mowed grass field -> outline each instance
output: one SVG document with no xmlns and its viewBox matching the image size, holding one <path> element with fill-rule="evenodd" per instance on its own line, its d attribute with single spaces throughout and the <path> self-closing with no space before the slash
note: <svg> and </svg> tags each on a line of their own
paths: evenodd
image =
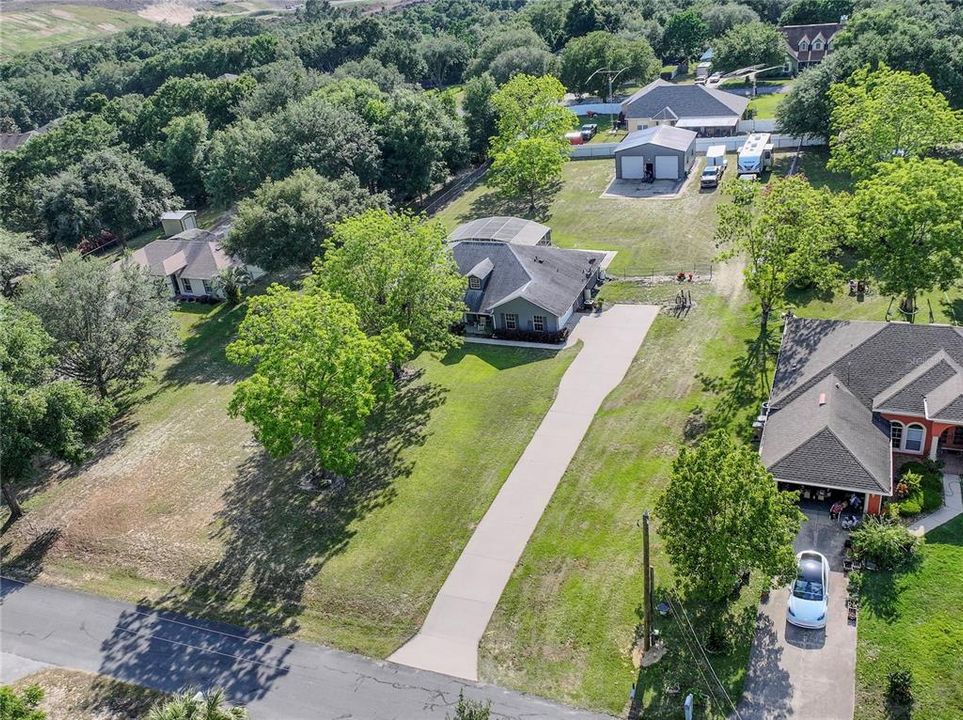
<svg viewBox="0 0 963 720">
<path fill-rule="evenodd" d="M 891 713 L 886 703 L 887 675 L 900 664 L 912 671 L 915 702 L 910 716 L 915 720 L 943 720 L 960 717 L 963 707 L 963 626 L 960 619 L 963 614 L 963 518 L 958 518 L 927 535 L 919 566 L 906 573 L 868 573 L 860 608 L 857 654 L 857 697 L 856 720 L 882 720 L 905 716 Z"/>
<path fill-rule="evenodd" d="M 37 5 L 28 8 L 23 7 L 13 10 L 5 9 L 0 20 L 0 57 L 9 57 L 15 54 L 88 39 L 124 30 L 134 26 L 150 24 L 147 20 L 132 12 L 119 11 L 91 5 L 56 4 L 48 5 Z"/>
<path fill-rule="evenodd" d="M 617 250 L 618 254 L 610 268 L 613 274 L 643 275 L 654 272 L 671 274 L 709 263 L 716 253 L 712 240 L 716 222 L 715 206 L 719 199 L 719 191 L 700 192 L 696 177 L 688 184 L 682 197 L 674 199 L 641 199 L 600 197 L 614 178 L 614 159 L 567 162 L 560 190 L 546 198 L 546 206 L 532 213 L 526 205 L 502 201 L 484 182 L 470 190 L 436 215 L 450 229 L 472 219 L 493 215 L 515 215 L 543 222 L 552 229 L 552 241 L 556 246 L 600 250 Z M 693 166 L 692 173 L 701 173 L 701 159 Z"/>
<path fill-rule="evenodd" d="M 28 514 L 2 537 L 5 573 L 233 622 L 275 633 L 290 634 L 378 657 L 386 656 L 415 632 L 458 555 L 551 404 L 558 382 L 578 348 L 557 353 L 471 344 L 442 356 L 424 355 L 411 364 L 414 375 L 376 416 L 359 448 L 359 467 L 342 494 L 333 497 L 299 486 L 309 462 L 301 456 L 279 461 L 266 457 L 243 420 L 229 418 L 226 409 L 238 372 L 222 355 L 245 310 L 241 307 L 196 305 L 177 313 L 185 336 L 184 354 L 170 361 L 127 417 L 122 418 L 96 458 L 78 470 L 49 468 L 38 491 L 24 502 Z"/>
</svg>

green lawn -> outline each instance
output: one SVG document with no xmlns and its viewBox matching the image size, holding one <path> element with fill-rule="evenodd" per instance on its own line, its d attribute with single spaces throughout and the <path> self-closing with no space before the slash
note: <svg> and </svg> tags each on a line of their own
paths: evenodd
<svg viewBox="0 0 963 720">
<path fill-rule="evenodd" d="M 709 392 L 700 378 L 727 378 L 731 367 L 740 365 L 753 330 L 752 316 L 741 295 L 722 296 L 705 285 L 692 286 L 696 306 L 684 320 L 660 314 L 621 385 L 605 401 L 561 483 L 515 571 L 482 642 L 482 672 L 485 679 L 611 713 L 622 713 L 636 673 L 630 655 L 641 616 L 641 534 L 637 524 L 644 510 L 652 508 L 665 487 L 689 412 L 699 406 L 721 423 L 748 424 L 747 410 L 754 403 L 743 396 L 732 414 L 722 408 L 734 395 Z M 676 718 L 681 700 L 664 696 L 663 687 L 671 680 L 686 688 L 698 686 L 691 660 L 680 655 L 683 646 L 672 621 L 657 623 L 673 650 L 673 656 L 641 674 L 645 717 Z M 752 630 L 743 624 L 735 653 L 714 658 L 714 667 L 733 697 L 741 693 Z M 678 290 L 674 284 L 648 288 L 617 283 L 603 289 L 604 298 L 662 303 Z M 659 589 L 671 586 L 671 571 L 656 531 L 652 555 Z M 742 605 L 754 605 L 755 594 L 745 592 Z"/>
<path fill-rule="evenodd" d="M 772 93 L 770 94 L 758 95 L 754 98 L 750 100 L 749 109 L 755 111 L 755 119 L 775 119 L 777 107 L 785 96 L 778 93 Z"/>
<path fill-rule="evenodd" d="M 502 200 L 484 183 L 470 190 L 436 215 L 449 229 L 474 218 L 500 214 L 517 215 L 544 222 L 552 228 L 552 240 L 557 246 L 620 251 L 609 270 L 616 274 L 673 273 L 709 263 L 716 253 L 712 238 L 716 224 L 715 206 L 721 195 L 717 192 L 700 192 L 697 181 L 690 182 L 681 198 L 673 199 L 625 199 L 600 197 L 614 177 L 614 160 L 570 161 L 565 167 L 562 185 L 558 192 L 544 199 L 545 206 L 531 213 L 526 203 L 520 205 Z M 699 173 L 702 165 L 698 161 L 691 172 Z"/>
<path fill-rule="evenodd" d="M 882 720 L 893 717 L 886 705 L 887 674 L 900 662 L 913 672 L 915 704 L 911 717 L 915 720 L 943 720 L 959 717 L 963 703 L 963 625 L 960 619 L 963 614 L 963 518 L 958 518 L 927 535 L 920 565 L 909 573 L 868 573 L 859 616 L 857 656 L 857 697 L 856 720 Z"/>
<path fill-rule="evenodd" d="M 359 449 L 360 466 L 343 494 L 333 499 L 298 487 L 308 463 L 301 457 L 279 462 L 263 455 L 243 421 L 229 418 L 225 409 L 239 371 L 224 360 L 223 347 L 233 336 L 244 309 L 190 305 L 177 314 L 186 339 L 185 353 L 168 364 L 161 379 L 143 391 L 143 402 L 121 420 L 98 460 L 75 472 L 59 467 L 45 473 L 37 493 L 25 492 L 28 515 L 3 537 L 5 572 L 134 601 L 141 601 L 325 643 L 384 658 L 415 632 L 458 555 L 551 404 L 557 384 L 577 349 L 556 353 L 471 344 L 440 357 L 425 354 L 411 365 L 417 374 L 374 419 Z"/>
<path fill-rule="evenodd" d="M 91 5 L 55 4 L 3 11 L 3 17 L 0 23 L 0 57 L 8 57 L 14 54 L 84 40 L 150 23 L 132 12 L 119 11 Z"/>
</svg>

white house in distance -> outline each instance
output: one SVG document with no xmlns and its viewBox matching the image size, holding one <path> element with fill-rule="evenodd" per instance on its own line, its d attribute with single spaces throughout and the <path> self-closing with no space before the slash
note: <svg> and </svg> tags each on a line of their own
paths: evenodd
<svg viewBox="0 0 963 720">
<path fill-rule="evenodd" d="M 702 85 L 678 85 L 657 78 L 620 104 L 629 132 L 661 125 L 668 125 L 693 131 L 702 137 L 734 135 L 748 105 L 749 98 Z"/>
<path fill-rule="evenodd" d="M 166 278 L 171 297 L 189 299 L 213 297 L 222 298 L 223 294 L 216 290 L 214 280 L 221 271 L 230 267 L 246 267 L 254 279 L 263 275 L 264 271 L 252 265 L 246 265 L 240 260 L 227 254 L 221 246 L 220 242 L 226 232 L 226 227 L 215 233 L 196 227 L 196 217 L 193 211 L 179 211 L 164 214 L 161 221 L 166 232 L 185 224 L 191 225 L 168 237 L 155 240 L 133 253 L 130 258 L 153 275 Z"/>
</svg>

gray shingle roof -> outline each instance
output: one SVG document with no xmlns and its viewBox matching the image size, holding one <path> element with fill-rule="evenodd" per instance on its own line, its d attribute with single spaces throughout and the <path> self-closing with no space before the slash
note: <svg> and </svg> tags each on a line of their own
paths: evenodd
<svg viewBox="0 0 963 720">
<path fill-rule="evenodd" d="M 832 321 L 792 318 L 786 324 L 770 400 L 771 412 L 764 429 L 760 450 L 765 464 L 779 479 L 823 485 L 833 469 L 850 484 L 829 486 L 867 490 L 866 480 L 851 463 L 855 460 L 885 492 L 889 492 L 889 476 L 883 474 L 882 461 L 889 463 L 888 423 L 873 412 L 877 409 L 951 419 L 963 416 L 963 330 L 957 327 L 898 323 Z M 830 402 L 814 409 L 812 399 L 824 391 Z M 829 421 L 814 430 L 813 422 L 828 415 Z M 827 427 L 832 431 L 833 438 L 822 431 Z M 837 399 L 840 392 L 849 398 Z"/>
<path fill-rule="evenodd" d="M 658 79 L 639 90 L 622 103 L 622 110 L 627 117 L 654 118 L 666 108 L 670 108 L 673 114 L 679 118 L 696 117 L 742 117 L 750 99 L 713 88 L 707 88 L 701 85 L 678 85 Z"/>
<path fill-rule="evenodd" d="M 659 125 L 630 133 L 622 140 L 616 148 L 616 152 L 643 145 L 652 144 L 680 151 L 687 151 L 695 142 L 697 136 L 695 132 L 671 126 Z"/>
<path fill-rule="evenodd" d="M 588 278 L 604 257 L 601 253 L 541 246 L 537 247 L 508 244 L 503 242 L 470 240 L 456 243 L 452 248 L 454 258 L 462 275 L 467 274 L 487 259 L 494 266 L 480 290 L 467 290 L 465 300 L 470 312 L 492 313 L 498 306 L 512 299 L 523 298 L 557 316 L 564 315 L 579 297 L 587 282 Z"/>
<path fill-rule="evenodd" d="M 887 494 L 891 494 L 891 457 L 888 424 L 875 419 L 835 375 L 830 374 L 811 386 L 791 403 L 771 410 L 759 449 L 763 462 L 778 480 L 803 484 Z"/>
<path fill-rule="evenodd" d="M 167 276 L 176 272 L 183 277 L 194 279 L 211 279 L 222 269 L 243 264 L 238 260 L 231 257 L 222 249 L 216 235 L 200 229 L 191 229 L 168 238 L 155 240 L 132 254 L 132 259 L 151 273 L 160 276 Z"/>
<path fill-rule="evenodd" d="M 550 228 L 542 224 L 521 218 L 506 216 L 494 216 L 476 219 L 461 225 L 450 234 L 448 240 L 453 243 L 465 240 L 495 240 L 503 242 L 525 245 L 535 245 L 549 234 Z"/>
<path fill-rule="evenodd" d="M 924 397 L 959 374 L 959 369 L 944 352 L 940 351 L 906 375 L 899 381 L 876 396 L 872 409 L 921 415 L 925 414 Z"/>
</svg>

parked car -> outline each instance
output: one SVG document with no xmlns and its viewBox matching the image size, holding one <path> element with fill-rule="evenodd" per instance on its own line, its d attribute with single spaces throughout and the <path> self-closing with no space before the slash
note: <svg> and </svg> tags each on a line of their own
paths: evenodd
<svg viewBox="0 0 963 720">
<path fill-rule="evenodd" d="M 584 141 L 589 141 L 597 134 L 598 128 L 597 124 L 591 123 L 593 124 L 583 124 L 580 129 L 580 132 Z"/>
<path fill-rule="evenodd" d="M 799 627 L 811 629 L 820 629 L 825 627 L 828 610 L 829 593 L 829 564 L 825 556 L 813 550 L 808 550 L 797 554 L 797 575 L 792 585 L 788 604 L 787 621 Z"/>
<path fill-rule="evenodd" d="M 718 186 L 721 181 L 725 169 L 725 165 L 716 165 L 714 166 L 709 166 L 704 168 L 700 179 L 700 188 L 714 188 Z"/>
</svg>

